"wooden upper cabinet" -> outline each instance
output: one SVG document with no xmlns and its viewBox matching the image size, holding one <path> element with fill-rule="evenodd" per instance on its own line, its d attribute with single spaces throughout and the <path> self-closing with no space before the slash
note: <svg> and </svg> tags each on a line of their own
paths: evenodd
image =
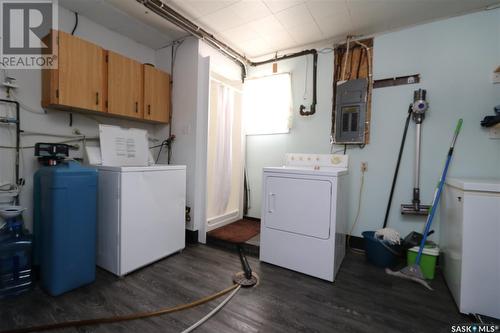
<svg viewBox="0 0 500 333">
<path fill-rule="evenodd" d="M 42 77 L 43 81 L 42 102 L 43 106 L 65 107 L 97 111 L 105 111 L 106 88 L 106 75 L 105 52 L 102 48 L 79 38 L 63 32 L 57 31 L 53 31 L 53 33 L 58 40 L 59 53 L 58 58 L 58 69 L 43 70 Z"/>
<path fill-rule="evenodd" d="M 144 119 L 164 123 L 168 123 L 170 114 L 170 75 L 150 65 L 144 65 Z"/>
<path fill-rule="evenodd" d="M 138 62 L 111 51 L 107 51 L 108 79 L 108 113 L 122 116 L 138 118 L 143 118 L 143 65 Z"/>
<path fill-rule="evenodd" d="M 109 115 L 132 118 L 161 123 L 168 123 L 170 118 L 170 101 L 171 97 L 170 80 L 170 75 L 151 66 L 145 65 L 114 52 L 105 50 L 99 46 L 67 33 L 54 30 L 46 39 L 47 43 L 50 37 L 58 39 L 58 69 L 42 69 L 42 106 L 67 110 L 105 112 Z"/>
</svg>

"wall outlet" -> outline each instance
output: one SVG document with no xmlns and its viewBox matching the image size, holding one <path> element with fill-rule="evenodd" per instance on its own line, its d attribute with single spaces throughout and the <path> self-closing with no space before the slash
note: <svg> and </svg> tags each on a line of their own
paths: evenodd
<svg viewBox="0 0 500 333">
<path fill-rule="evenodd" d="M 500 66 L 493 72 L 492 81 L 492 82 L 496 84 L 500 83 Z"/>
<path fill-rule="evenodd" d="M 500 82 L 500 73 L 493 73 L 492 80 L 493 83 L 495 84 L 499 84 Z"/>
<path fill-rule="evenodd" d="M 492 139 L 500 139 L 500 124 L 498 124 L 489 128 L 489 138 Z"/>
<path fill-rule="evenodd" d="M 361 163 L 361 170 L 362 172 L 366 172 L 368 168 L 368 162 L 364 161 L 362 162 Z"/>
</svg>

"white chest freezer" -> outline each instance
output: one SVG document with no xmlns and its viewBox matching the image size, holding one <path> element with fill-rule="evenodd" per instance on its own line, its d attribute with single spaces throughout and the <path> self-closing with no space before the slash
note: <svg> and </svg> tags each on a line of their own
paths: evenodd
<svg viewBox="0 0 500 333">
<path fill-rule="evenodd" d="M 441 206 L 440 233 L 440 246 L 443 252 L 442 265 L 445 279 L 461 313 L 474 313 L 500 318 L 500 179 L 467 179 L 449 178 L 446 183 Z"/>
<path fill-rule="evenodd" d="M 186 187 L 186 166 L 156 165 L 144 167 L 127 167 L 97 166 L 99 171 L 98 182 L 98 206 L 97 265 L 117 275 L 122 276 L 135 270 L 183 249 L 185 245 L 185 209 Z"/>
</svg>

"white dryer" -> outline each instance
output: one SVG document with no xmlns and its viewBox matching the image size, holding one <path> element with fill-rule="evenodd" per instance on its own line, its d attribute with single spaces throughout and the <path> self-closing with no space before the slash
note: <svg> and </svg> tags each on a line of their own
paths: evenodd
<svg viewBox="0 0 500 333">
<path fill-rule="evenodd" d="M 285 166 L 264 168 L 263 177 L 260 254 L 260 260 L 269 263 L 323 279 L 333 282 L 336 274 L 345 255 L 345 239 L 347 232 L 347 173 L 348 157 L 343 155 L 287 154 Z"/>
</svg>

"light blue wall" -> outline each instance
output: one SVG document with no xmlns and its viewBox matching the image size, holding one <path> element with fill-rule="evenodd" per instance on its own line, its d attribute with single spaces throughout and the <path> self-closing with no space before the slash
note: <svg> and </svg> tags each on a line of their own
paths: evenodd
<svg viewBox="0 0 500 333">
<path fill-rule="evenodd" d="M 349 218 L 352 224 L 355 215 L 360 181 L 360 161 L 368 161 L 363 200 L 359 223 L 354 230 L 354 234 L 359 236 L 362 231 L 379 229 L 382 224 L 395 162 L 408 106 L 412 99 L 413 90 L 420 88 L 427 89 L 430 108 L 423 126 L 423 137 L 421 183 L 422 203 L 429 203 L 442 168 L 452 132 L 458 118 L 464 118 L 464 127 L 459 140 L 449 177 L 500 177 L 500 141 L 489 139 L 488 132 L 480 127 L 479 122 L 485 115 L 492 113 L 493 106 L 500 104 L 500 85 L 491 84 L 492 71 L 500 64 L 500 10 L 493 10 L 449 19 L 378 36 L 374 43 L 374 79 L 411 74 L 421 73 L 422 84 L 378 89 L 374 90 L 372 111 L 371 142 L 362 150 L 356 148 L 348 150 L 350 158 L 350 191 Z M 292 72 L 294 99 L 294 125 L 289 135 L 247 136 L 247 164 L 251 195 L 250 216 L 260 217 L 261 177 L 263 166 L 281 166 L 285 152 L 326 153 L 330 151 L 329 140 L 332 92 L 333 58 L 332 53 L 319 55 L 318 98 L 318 113 L 311 117 L 300 117 L 297 110 L 302 100 L 304 86 L 305 60 L 301 58 L 280 63 L 280 71 Z M 410 202 L 413 184 L 414 127 L 412 121 L 402 162 L 389 223 L 404 235 L 412 230 L 422 230 L 424 220 L 420 218 L 400 216 L 399 204 Z M 270 65 L 252 70 L 251 75 L 256 76 L 271 73 Z"/>
</svg>

